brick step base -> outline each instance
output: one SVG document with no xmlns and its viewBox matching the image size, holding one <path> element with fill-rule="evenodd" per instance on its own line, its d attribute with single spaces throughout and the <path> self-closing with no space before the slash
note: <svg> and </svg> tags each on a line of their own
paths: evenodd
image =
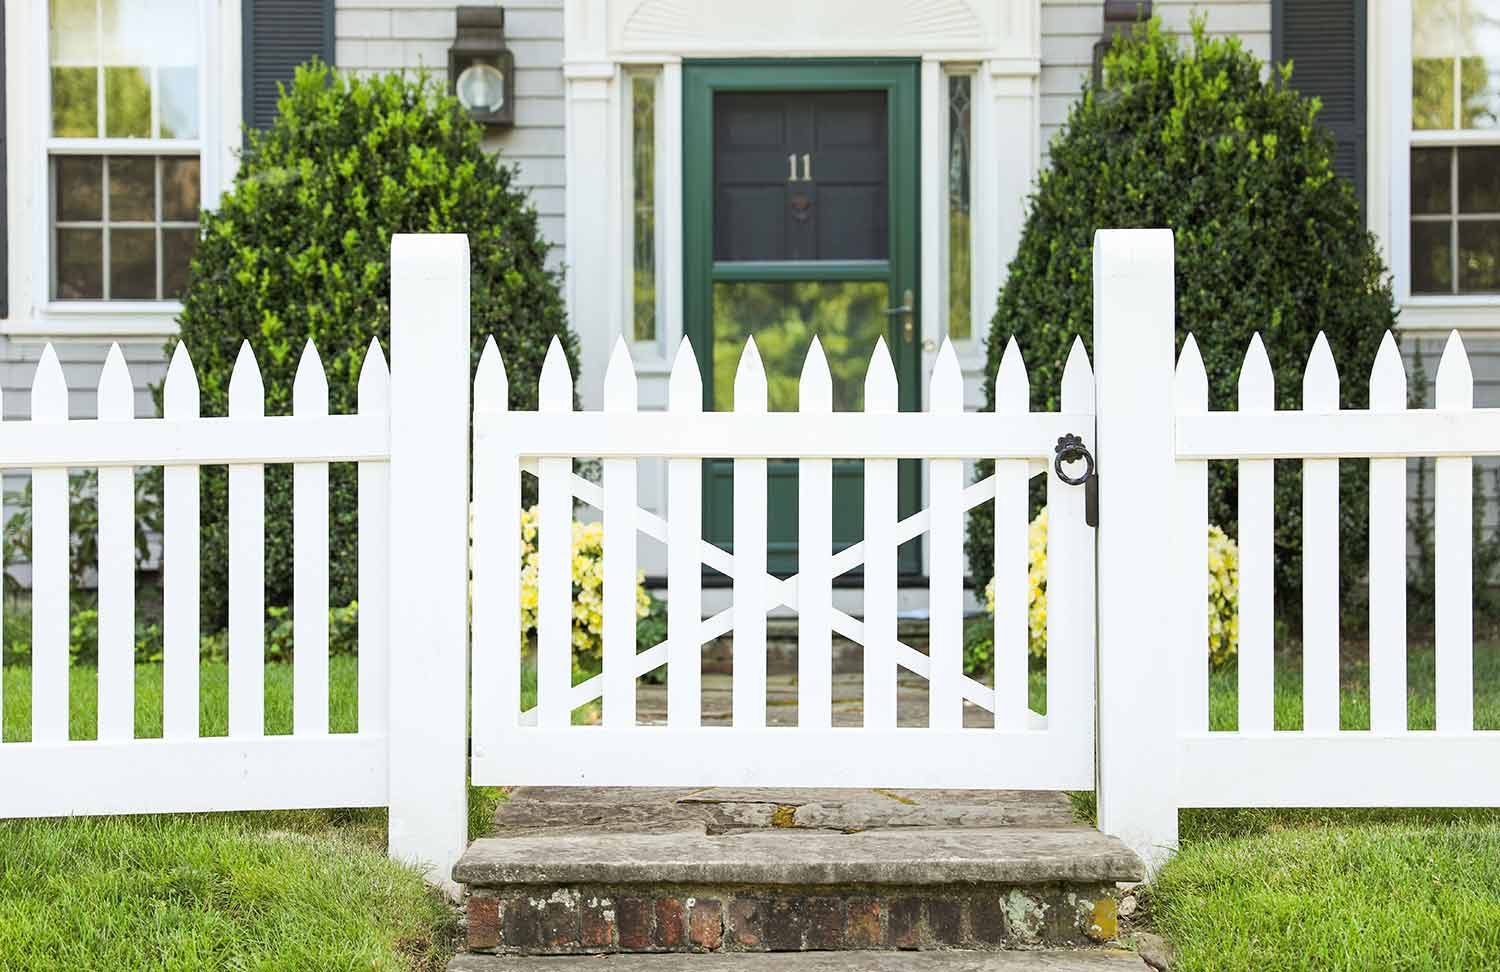
<svg viewBox="0 0 1500 972">
<path fill-rule="evenodd" d="M 589 956 L 570 958 L 485 955 L 461 955 L 452 960 L 447 972 L 1000 972 L 1150 972 L 1146 964 L 1133 952 L 1115 949 L 1045 950 L 994 953 L 954 952 L 897 953 L 865 951 L 836 953 L 676 955 L 618 955 L 605 957 Z"/>
</svg>

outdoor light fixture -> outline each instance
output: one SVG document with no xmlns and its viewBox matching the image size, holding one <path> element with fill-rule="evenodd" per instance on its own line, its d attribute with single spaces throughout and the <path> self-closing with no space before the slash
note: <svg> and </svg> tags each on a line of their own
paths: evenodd
<svg viewBox="0 0 1500 972">
<path fill-rule="evenodd" d="M 1103 8 L 1103 31 L 1101 39 L 1094 44 L 1092 60 L 1092 80 L 1096 88 L 1102 84 L 1102 76 L 1104 55 L 1119 34 L 1130 29 L 1134 22 L 1150 20 L 1152 9 L 1152 0 L 1105 0 Z"/>
<path fill-rule="evenodd" d="M 512 53 L 506 49 L 503 36 L 504 10 L 497 6 L 459 6 L 457 10 L 457 27 L 455 40 L 448 54 L 448 75 L 450 89 L 475 121 L 490 126 L 512 126 L 514 122 L 514 61 Z"/>
</svg>

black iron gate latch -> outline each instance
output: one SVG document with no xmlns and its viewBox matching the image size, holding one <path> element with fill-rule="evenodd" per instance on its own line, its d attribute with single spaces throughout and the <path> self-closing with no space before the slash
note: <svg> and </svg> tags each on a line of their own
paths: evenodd
<svg viewBox="0 0 1500 972">
<path fill-rule="evenodd" d="M 1098 527 L 1098 477 L 1094 457 L 1084 444 L 1081 437 L 1070 433 L 1058 438 L 1055 450 L 1054 471 L 1060 480 L 1069 485 L 1085 487 L 1085 517 L 1087 526 Z M 1080 475 L 1071 475 L 1064 470 L 1064 463 L 1074 463 L 1081 461 L 1087 465 Z"/>
</svg>

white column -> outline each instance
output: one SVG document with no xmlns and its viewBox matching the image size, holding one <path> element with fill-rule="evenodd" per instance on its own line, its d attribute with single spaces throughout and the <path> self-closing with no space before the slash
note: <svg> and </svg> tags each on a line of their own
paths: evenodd
<svg viewBox="0 0 1500 972">
<path fill-rule="evenodd" d="M 1038 172 L 1040 155 L 1038 78 L 1041 64 L 1035 56 L 991 59 L 980 73 L 976 101 L 976 160 L 982 174 L 976 185 L 974 285 L 980 290 L 984 315 L 976 320 L 976 329 L 986 320 L 1006 276 L 1007 267 L 1016 252 L 1024 222 L 1026 201 Z"/>
<path fill-rule="evenodd" d="M 1100 829 L 1125 841 L 1153 870 L 1168 858 L 1177 843 L 1176 765 L 1177 759 L 1175 680 L 1170 639 L 1175 611 L 1203 609 L 1197 596 L 1178 604 L 1160 581 L 1173 577 L 1172 542 L 1163 542 L 1162 528 L 1170 529 L 1175 468 L 1173 419 L 1174 319 L 1173 239 L 1170 230 L 1099 230 L 1094 237 L 1094 327 L 1097 404 L 1097 458 L 1100 487 L 1098 542 L 1099 706 L 1098 723 L 1098 820 Z"/>
<path fill-rule="evenodd" d="M 469 249 L 466 235 L 396 234 L 392 243 L 389 516 L 389 805 L 388 846 L 391 857 L 420 865 L 429 881 L 456 895 L 451 869 L 467 845 L 467 802 L 468 466 L 470 327 Z"/>
</svg>

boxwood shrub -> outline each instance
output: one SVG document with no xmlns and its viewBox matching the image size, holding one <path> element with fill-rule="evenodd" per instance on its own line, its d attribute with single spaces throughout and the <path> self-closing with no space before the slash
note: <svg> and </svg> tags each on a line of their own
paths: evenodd
<svg viewBox="0 0 1500 972">
<path fill-rule="evenodd" d="M 191 268 L 177 340 L 186 343 L 198 375 L 204 415 L 226 415 L 230 376 L 241 342 L 251 342 L 265 385 L 267 415 L 290 413 L 293 378 L 306 340 L 315 340 L 326 372 L 332 413 L 356 411 L 358 374 L 372 336 L 389 352 L 390 240 L 394 232 L 466 232 L 471 250 L 472 350 L 476 364 L 485 336 L 494 335 L 506 363 L 515 407 L 534 408 L 537 376 L 551 337 L 561 334 L 571 360 L 576 363 L 576 341 L 568 329 L 557 275 L 546 266 L 549 244 L 540 236 L 537 214 L 510 169 L 481 147 L 482 132 L 438 83 L 425 75 L 351 79 L 315 62 L 300 69 L 280 98 L 277 117 L 269 130 L 249 133 L 235 182 L 214 211 L 203 214 L 202 237 Z M 224 624 L 227 610 L 227 479 L 224 468 L 208 467 L 202 476 L 203 620 L 209 630 Z M 352 464 L 336 464 L 331 471 L 330 603 L 343 606 L 356 599 L 356 475 Z M 266 594 L 268 605 L 290 605 L 292 588 L 290 467 L 267 467 Z"/>
<path fill-rule="evenodd" d="M 1238 372 L 1252 333 L 1261 332 L 1276 376 L 1277 408 L 1299 408 L 1304 365 L 1319 330 L 1326 333 L 1341 374 L 1342 406 L 1365 407 L 1370 369 L 1381 337 L 1395 322 L 1389 279 L 1352 187 L 1332 172 L 1332 140 L 1316 121 L 1320 103 L 1297 94 L 1295 64 L 1269 70 L 1234 38 L 1209 38 L 1200 19 L 1194 24 L 1191 46 L 1182 44 L 1154 20 L 1119 38 L 1106 56 L 1102 88 L 1086 87 L 1051 147 L 989 330 L 986 394 L 993 409 L 995 368 L 1012 334 L 1020 343 L 1030 377 L 1033 408 L 1057 409 L 1062 368 L 1075 333 L 1092 347 L 1092 237 L 1100 228 L 1169 227 L 1175 233 L 1177 347 L 1189 331 L 1195 335 L 1210 381 L 1210 408 L 1234 408 Z M 1290 620 L 1300 616 L 1300 463 L 1277 463 L 1276 568 L 1278 617 Z M 1342 462 L 1341 547 L 1345 591 L 1354 597 L 1367 551 L 1364 462 Z M 992 575 L 992 514 L 984 507 L 971 519 L 968 546 L 972 576 L 981 589 Z M 1232 468 L 1211 471 L 1210 520 L 1236 533 L 1236 484 Z"/>
</svg>

